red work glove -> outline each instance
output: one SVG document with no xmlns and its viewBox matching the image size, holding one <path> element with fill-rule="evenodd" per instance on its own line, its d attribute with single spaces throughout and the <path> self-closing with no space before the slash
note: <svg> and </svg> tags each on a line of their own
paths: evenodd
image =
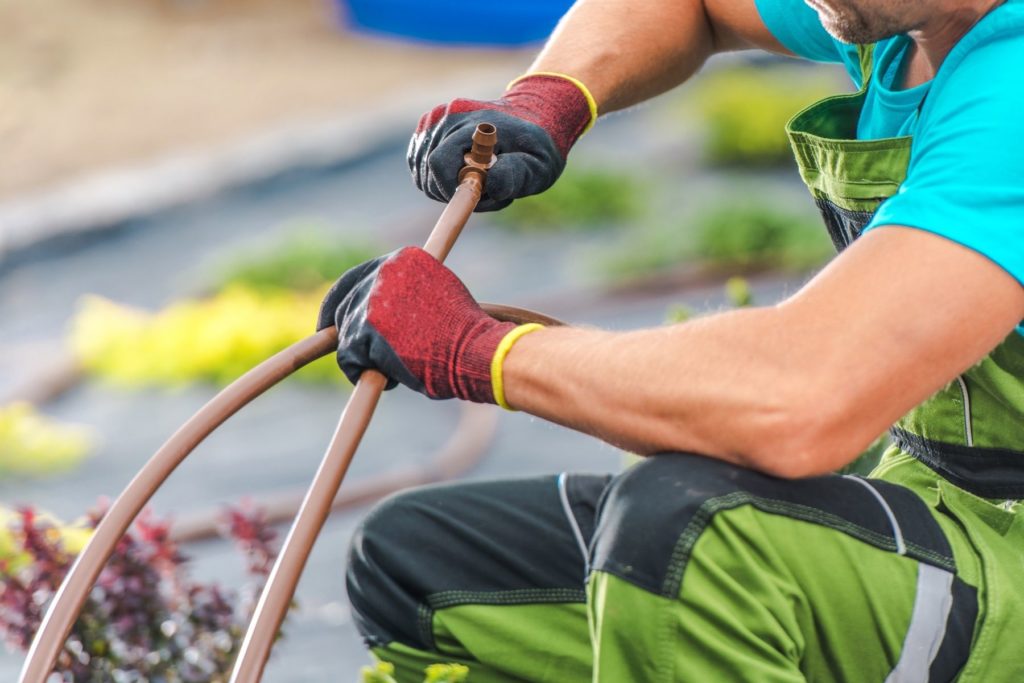
<svg viewBox="0 0 1024 683">
<path fill-rule="evenodd" d="M 514 340 L 541 326 L 499 322 L 485 313 L 454 274 L 422 249 L 408 247 L 357 266 L 347 272 L 336 282 L 322 303 L 317 330 L 336 324 L 339 338 L 338 364 L 350 381 L 355 382 L 365 369 L 377 369 L 389 378 L 389 389 L 397 382 L 435 399 L 456 397 L 480 403 L 496 403 L 506 407 L 500 380 L 501 362 Z"/>
<path fill-rule="evenodd" d="M 449 201 L 456 188 L 464 154 L 470 149 L 472 132 L 479 123 L 488 122 L 498 128 L 497 161 L 489 171 L 483 196 L 477 207 L 477 211 L 490 211 L 506 207 L 513 199 L 543 192 L 553 184 L 564 168 L 570 148 L 597 117 L 596 105 L 588 90 L 578 80 L 560 74 L 536 73 L 517 79 L 500 99 L 488 101 L 459 99 L 434 108 L 422 117 L 410 143 L 407 159 L 416 186 L 434 200 Z"/>
</svg>

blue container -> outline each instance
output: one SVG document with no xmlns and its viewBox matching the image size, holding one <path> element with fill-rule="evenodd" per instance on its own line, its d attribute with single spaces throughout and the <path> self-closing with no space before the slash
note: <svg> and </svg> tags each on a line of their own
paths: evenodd
<svg viewBox="0 0 1024 683">
<path fill-rule="evenodd" d="M 337 0 L 345 21 L 355 29 L 375 34 L 408 38 L 435 43 L 481 46 L 516 46 L 539 42 L 549 36 L 560 18 L 572 4 L 572 0 Z"/>
</svg>

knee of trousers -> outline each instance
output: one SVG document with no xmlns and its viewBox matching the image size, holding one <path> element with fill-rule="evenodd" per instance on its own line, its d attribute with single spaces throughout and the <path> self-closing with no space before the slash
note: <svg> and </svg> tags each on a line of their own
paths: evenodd
<svg viewBox="0 0 1024 683">
<path fill-rule="evenodd" d="M 412 555 L 419 541 L 415 530 L 423 524 L 423 513 L 419 493 L 415 491 L 392 496 L 378 503 L 366 516 L 354 533 L 349 549 L 346 577 L 346 587 L 355 622 L 367 645 L 371 647 L 382 646 L 395 641 L 422 647 L 416 616 L 420 599 L 415 564 Z"/>
<path fill-rule="evenodd" d="M 616 477 L 607 488 L 598 509 L 596 530 L 590 550 L 590 570 L 611 574 L 649 592 L 671 599 L 678 597 L 685 569 L 694 547 L 718 513 L 748 504 L 762 512 L 826 526 L 888 551 L 899 552 L 951 572 L 955 570 L 951 547 L 924 502 L 909 489 L 881 481 L 834 475 L 797 480 L 780 479 L 703 456 L 671 452 L 650 457 Z M 797 561 L 814 561 L 812 551 Z"/>
<path fill-rule="evenodd" d="M 585 601 L 584 583 L 585 563 L 560 499 L 559 477 L 545 476 L 524 479 L 431 485 L 402 493 L 381 502 L 370 512 L 354 534 L 349 555 L 346 582 L 355 620 L 369 646 L 385 645 L 394 641 L 423 650 L 433 650 L 433 614 L 437 610 L 464 604 L 489 604 L 493 605 Z M 577 524 L 588 538 L 593 526 L 593 504 L 609 478 L 582 475 L 571 477 L 566 494 Z"/>
</svg>

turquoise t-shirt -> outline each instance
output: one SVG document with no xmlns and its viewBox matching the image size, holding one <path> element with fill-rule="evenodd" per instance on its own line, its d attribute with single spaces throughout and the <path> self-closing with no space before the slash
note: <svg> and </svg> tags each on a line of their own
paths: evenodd
<svg viewBox="0 0 1024 683">
<path fill-rule="evenodd" d="M 1008 0 L 973 27 L 950 52 L 933 81 L 908 90 L 897 89 L 909 38 L 901 35 L 877 43 L 875 50 L 875 69 L 858 126 L 858 139 L 914 135 L 908 175 L 896 194 L 881 205 L 866 229 L 882 225 L 899 225 L 917 228 L 949 238 L 990 258 L 1024 285 L 1024 26 L 1024 0 Z M 861 77 L 856 48 L 833 39 L 823 28 L 816 12 L 800 0 L 755 0 L 762 19 L 771 33 L 793 53 L 811 60 L 843 64 L 859 89 Z"/>
</svg>

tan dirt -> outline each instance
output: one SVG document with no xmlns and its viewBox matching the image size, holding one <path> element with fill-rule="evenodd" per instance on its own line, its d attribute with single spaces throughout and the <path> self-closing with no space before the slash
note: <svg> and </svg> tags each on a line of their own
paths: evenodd
<svg viewBox="0 0 1024 683">
<path fill-rule="evenodd" d="M 527 52 L 438 49 L 360 37 L 344 30 L 331 2 L 323 0 L 0 0 L 0 199 L 48 186 L 99 168 L 139 162 L 179 150 L 209 147 L 294 120 L 336 116 L 367 110 L 413 83 L 428 83 L 484 66 L 523 68 L 530 60 Z M 465 93 L 470 96 L 495 96 L 503 84 L 496 83 L 493 93 Z"/>
</svg>

